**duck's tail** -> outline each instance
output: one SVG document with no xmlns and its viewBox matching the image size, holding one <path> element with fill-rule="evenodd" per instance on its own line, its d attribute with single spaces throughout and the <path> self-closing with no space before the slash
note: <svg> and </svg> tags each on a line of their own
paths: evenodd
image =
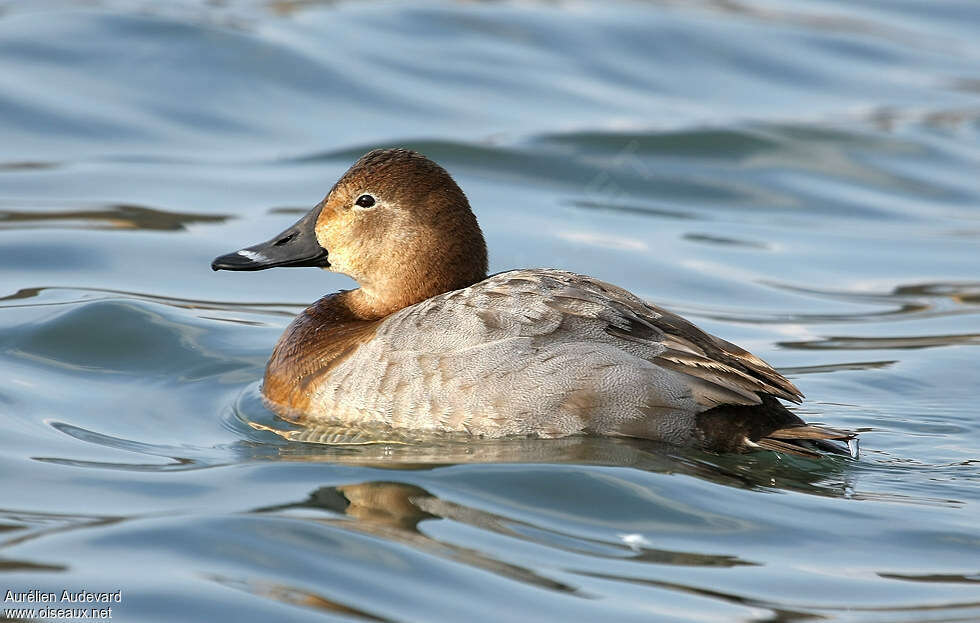
<svg viewBox="0 0 980 623">
<path fill-rule="evenodd" d="M 805 424 L 777 429 L 754 441 L 747 442 L 750 446 L 754 445 L 768 450 L 812 458 L 819 458 L 824 452 L 849 456 L 853 459 L 859 459 L 859 441 L 856 433 L 809 424 Z"/>
<path fill-rule="evenodd" d="M 709 450 L 723 452 L 747 452 L 767 450 L 812 458 L 817 458 L 826 453 L 849 456 L 857 460 L 859 453 L 857 433 L 807 423 L 786 408 L 774 396 L 761 396 L 761 405 L 722 405 L 697 414 L 696 432 L 703 446 Z"/>
</svg>

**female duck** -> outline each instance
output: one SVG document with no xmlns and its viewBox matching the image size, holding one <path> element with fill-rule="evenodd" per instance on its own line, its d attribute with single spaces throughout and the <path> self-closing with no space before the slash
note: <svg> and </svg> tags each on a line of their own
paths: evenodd
<svg viewBox="0 0 980 623">
<path fill-rule="evenodd" d="M 828 439 L 850 440 L 853 434 L 807 425 L 776 400 L 801 401 L 800 391 L 761 359 L 620 288 L 586 276 L 550 269 L 515 270 L 487 277 L 486 244 L 465 195 L 446 171 L 417 152 L 392 149 L 371 151 L 354 164 L 310 213 L 274 239 L 214 259 L 214 270 L 258 270 L 280 266 L 317 266 L 353 277 L 361 287 L 326 296 L 302 312 L 283 333 L 268 363 L 262 393 L 273 410 L 292 421 L 337 423 L 352 427 L 379 425 L 419 431 L 459 432 L 488 437 L 519 435 L 554 437 L 585 433 L 648 438 L 678 444 L 694 444 L 721 451 L 744 451 L 761 448 L 813 455 L 812 448 L 837 449 Z"/>
</svg>

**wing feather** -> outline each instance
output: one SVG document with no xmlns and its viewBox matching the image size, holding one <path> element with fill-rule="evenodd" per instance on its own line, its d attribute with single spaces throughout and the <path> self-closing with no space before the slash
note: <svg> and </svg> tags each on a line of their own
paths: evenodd
<svg viewBox="0 0 980 623">
<path fill-rule="evenodd" d="M 632 353 L 642 352 L 651 363 L 688 376 L 690 386 L 698 402 L 707 407 L 723 404 L 753 405 L 761 403 L 761 396 L 768 395 L 799 403 L 803 395 L 794 385 L 765 362 L 742 348 L 707 333 L 682 317 L 646 302 L 624 289 L 583 275 L 548 269 L 529 269 L 501 273 L 462 291 L 438 297 L 440 309 L 436 315 L 449 335 L 465 334 L 476 343 L 519 336 L 548 336 L 560 333 L 571 318 L 597 322 L 596 330 Z M 464 313 L 452 309 L 457 303 L 473 308 Z M 435 345 L 417 345 L 421 350 Z"/>
<path fill-rule="evenodd" d="M 759 404 L 759 394 L 769 394 L 798 404 L 803 397 L 798 388 L 764 361 L 751 353 L 727 341 L 707 333 L 680 316 L 646 302 L 622 288 L 581 275 L 561 272 L 563 284 L 558 294 L 563 298 L 587 301 L 595 307 L 594 317 L 609 322 L 605 333 L 630 342 L 663 346 L 663 351 L 652 362 L 699 379 L 705 384 L 695 388 L 702 390 L 707 404 L 724 399 L 733 404 Z"/>
</svg>

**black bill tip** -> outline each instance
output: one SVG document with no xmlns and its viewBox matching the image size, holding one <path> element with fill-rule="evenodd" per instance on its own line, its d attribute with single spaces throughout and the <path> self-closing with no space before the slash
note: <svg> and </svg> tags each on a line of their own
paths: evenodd
<svg viewBox="0 0 980 623">
<path fill-rule="evenodd" d="M 216 257 L 211 264 L 212 270 L 245 271 L 255 271 L 278 267 L 315 267 L 326 268 L 330 266 L 327 251 L 321 248 L 311 249 L 305 253 L 289 254 L 264 253 L 256 248 L 261 245 L 259 245 Z"/>
<path fill-rule="evenodd" d="M 259 270 L 263 267 L 243 253 L 249 253 L 243 250 L 219 256 L 211 262 L 211 267 L 213 271 L 224 270 L 240 271 L 255 270 Z"/>
<path fill-rule="evenodd" d="M 211 263 L 212 270 L 247 271 L 254 271 L 277 267 L 329 267 L 327 250 L 321 247 L 316 239 L 315 224 L 322 208 L 322 203 L 296 223 L 271 240 L 217 257 Z"/>
</svg>

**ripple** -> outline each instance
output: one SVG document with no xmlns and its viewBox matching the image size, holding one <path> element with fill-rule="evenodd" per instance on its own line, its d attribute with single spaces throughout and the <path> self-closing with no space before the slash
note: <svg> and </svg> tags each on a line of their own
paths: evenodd
<svg viewBox="0 0 980 623">
<path fill-rule="evenodd" d="M 684 239 L 696 242 L 718 245 L 736 247 L 741 247 L 768 250 L 772 250 L 772 244 L 756 242 L 721 236 L 706 234 L 689 233 L 684 235 Z"/>
<path fill-rule="evenodd" d="M 116 204 L 87 209 L 62 210 L 64 209 L 23 211 L 9 210 L 0 210 L 0 230 L 36 229 L 41 228 L 76 229 L 133 230 L 168 231 L 185 231 L 188 225 L 203 223 L 222 223 L 231 217 L 224 215 L 197 214 L 174 212 L 134 205 Z"/>
<path fill-rule="evenodd" d="M 0 572 L 8 573 L 27 572 L 63 572 L 69 569 L 68 565 L 45 564 L 22 560 L 6 559 L 0 558 Z"/>
<path fill-rule="evenodd" d="M 12 171 L 35 170 L 53 169 L 63 165 L 60 164 L 62 163 L 41 161 L 12 161 L 8 162 L 0 162 L 0 171 Z"/>
<path fill-rule="evenodd" d="M 948 335 L 901 337 L 875 337 L 833 336 L 818 340 L 798 341 L 779 341 L 778 345 L 785 348 L 809 350 L 873 350 L 918 349 L 957 345 L 980 344 L 980 334 L 965 334 L 961 335 Z"/>
<path fill-rule="evenodd" d="M 694 128 L 686 130 L 643 133 L 615 132 L 573 132 L 540 136 L 535 140 L 543 145 L 570 145 L 589 153 L 611 155 L 621 160 L 648 155 L 657 155 L 675 158 L 692 157 L 705 158 L 742 159 L 764 152 L 777 150 L 780 144 L 764 133 L 746 128 Z"/>
<path fill-rule="evenodd" d="M 78 440 L 107 447 L 155 457 L 162 457 L 170 460 L 165 463 L 131 463 L 81 460 L 55 457 L 32 457 L 35 461 L 66 466 L 131 471 L 163 472 L 192 470 L 215 466 L 221 463 L 215 459 L 215 449 L 196 449 L 188 447 L 175 447 L 157 444 L 149 444 L 104 434 L 62 422 L 48 422 L 53 429 Z"/>
<path fill-rule="evenodd" d="M 200 361 L 200 355 L 193 346 L 195 329 L 160 313 L 159 309 L 139 301 L 125 300 L 101 300 L 70 306 L 64 311 L 26 326 L 19 326 L 3 331 L 7 341 L 6 350 L 10 355 L 44 361 L 49 365 L 78 370 L 127 375 L 141 375 L 168 370 L 178 370 L 191 361 Z M 146 353 L 153 353 L 154 357 L 148 361 Z"/>
<path fill-rule="evenodd" d="M 673 219 L 692 220 L 700 218 L 697 214 L 693 213 L 647 205 L 632 204 L 634 205 L 611 202 L 605 202 L 585 200 L 574 200 L 567 203 L 572 206 L 589 210 L 618 212 Z"/>
<path fill-rule="evenodd" d="M 343 604 L 337 600 L 330 599 L 322 595 L 299 587 L 245 578 L 235 578 L 223 575 L 213 574 L 205 578 L 225 587 L 241 591 L 259 597 L 273 600 L 286 604 L 351 617 L 360 620 L 384 622 L 393 622 L 397 619 L 375 616 L 363 609 Z"/>
<path fill-rule="evenodd" d="M 917 582 L 936 583 L 973 584 L 980 583 L 980 574 L 973 573 L 969 574 L 930 574 L 912 573 L 908 574 L 892 573 L 885 573 L 883 572 L 878 575 L 885 578 Z"/>
<path fill-rule="evenodd" d="M 671 307 L 716 320 L 752 324 L 787 324 L 868 323 L 877 324 L 918 319 L 934 319 L 956 316 L 977 314 L 978 289 L 980 285 L 973 283 L 926 283 L 895 286 L 891 291 L 874 292 L 847 290 L 819 289 L 765 280 L 761 283 L 776 289 L 829 301 L 836 301 L 874 307 L 872 311 L 830 313 L 782 312 L 776 314 L 757 312 L 739 314 L 728 310 L 723 311 L 687 305 L 672 305 Z"/>
<path fill-rule="evenodd" d="M 855 370 L 866 370 L 887 368 L 899 362 L 896 360 L 885 360 L 881 361 L 850 362 L 807 366 L 793 366 L 781 368 L 781 372 L 788 375 L 816 374 Z"/>
<path fill-rule="evenodd" d="M 242 312 L 266 315 L 291 317 L 307 305 L 300 303 L 264 302 L 237 302 L 173 297 L 130 291 L 99 288 L 67 287 L 52 286 L 24 288 L 0 298 L 0 302 L 33 299 L 41 299 L 30 303 L 0 304 L 0 308 L 27 308 L 53 306 L 67 306 L 88 303 L 95 301 L 134 300 L 154 303 L 180 309 Z"/>
</svg>

